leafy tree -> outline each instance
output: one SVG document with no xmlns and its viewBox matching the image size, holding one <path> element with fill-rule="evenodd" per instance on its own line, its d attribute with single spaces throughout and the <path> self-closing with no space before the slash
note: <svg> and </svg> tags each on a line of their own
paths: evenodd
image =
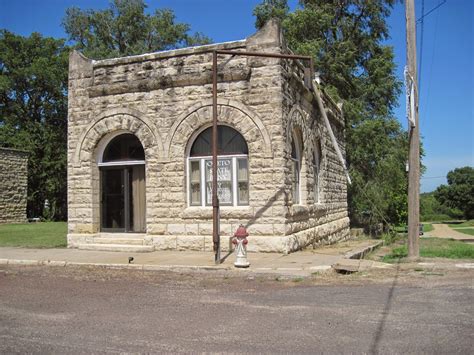
<svg viewBox="0 0 474 355">
<path fill-rule="evenodd" d="M 451 208 L 456 208 L 463 212 L 465 219 L 474 219 L 474 168 L 467 166 L 466 167 L 458 168 L 448 172 L 447 177 L 448 185 L 441 185 L 436 189 L 435 194 L 436 199 L 442 204 Z"/>
<path fill-rule="evenodd" d="M 406 186 L 405 165 L 407 150 L 407 137 L 392 114 L 402 85 L 396 78 L 393 49 L 382 42 L 390 36 L 386 20 L 396 0 L 380 0 L 368 1 L 352 0 L 338 1 L 316 0 L 300 0 L 298 9 L 290 13 L 286 0 L 265 0 L 253 10 L 256 17 L 256 27 L 260 28 L 270 18 L 274 17 L 282 19 L 282 25 L 289 47 L 296 53 L 313 56 L 316 69 L 324 83 L 324 89 L 337 100 L 343 101 L 346 122 L 347 160 L 353 182 L 349 189 L 349 206 L 352 223 L 381 222 L 400 223 L 406 216 Z"/>
<path fill-rule="evenodd" d="M 66 219 L 67 215 L 66 195 L 67 141 L 67 96 L 68 54 L 70 49 L 62 39 L 45 38 L 35 32 L 29 37 L 18 36 L 6 30 L 0 30 L 0 145 L 29 151 L 28 188 L 28 216 L 42 216 L 54 219 Z M 201 33 L 189 34 L 189 25 L 175 22 L 175 16 L 171 10 L 159 9 L 153 15 L 145 14 L 146 5 L 143 0 L 114 0 L 109 9 L 100 11 L 71 8 L 67 10 L 63 23 L 71 41 L 88 56 L 98 58 L 121 56 L 207 43 L 209 39 Z M 46 199 L 49 203 L 49 208 L 45 209 Z"/>
<path fill-rule="evenodd" d="M 48 200 L 50 205 L 49 217 L 53 219 L 66 219 L 66 189 L 67 85 L 68 49 L 64 44 L 64 40 L 43 37 L 35 32 L 29 37 L 18 36 L 5 30 L 0 30 L 0 141 L 2 146 L 27 150 L 29 154 L 28 175 L 28 197 L 27 208 L 29 216 L 43 216 L 45 201 Z"/>
<path fill-rule="evenodd" d="M 173 11 L 169 9 L 157 9 L 153 15 L 145 13 L 146 5 L 143 0 L 113 0 L 107 10 L 84 10 L 74 7 L 67 9 L 63 24 L 69 39 L 75 43 L 77 49 L 81 50 L 86 56 L 93 58 L 105 58 L 125 56 L 175 48 L 185 46 L 191 46 L 210 43 L 210 39 L 201 33 L 188 34 L 190 25 L 182 23 L 176 23 Z"/>
<path fill-rule="evenodd" d="M 435 192 L 431 192 L 427 193 L 420 193 L 420 212 L 422 221 L 437 221 L 448 220 L 453 218 L 458 219 L 463 217 L 463 213 L 455 208 L 451 208 L 440 203 L 435 197 Z"/>
</svg>

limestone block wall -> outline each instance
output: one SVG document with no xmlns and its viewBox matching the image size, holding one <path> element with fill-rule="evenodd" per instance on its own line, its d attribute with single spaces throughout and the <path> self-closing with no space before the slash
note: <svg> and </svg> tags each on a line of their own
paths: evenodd
<svg viewBox="0 0 474 355">
<path fill-rule="evenodd" d="M 129 57 L 96 61 L 88 59 L 74 51 L 70 58 L 68 130 L 68 242 L 71 247 L 89 241 L 100 232 L 100 177 L 98 165 L 99 155 L 110 136 L 119 132 L 128 132 L 136 135 L 144 147 L 146 164 L 146 242 L 160 249 L 212 249 L 212 207 L 188 207 L 186 179 L 186 158 L 195 133 L 212 124 L 212 50 L 225 49 L 281 53 L 285 46 L 278 24 L 271 22 L 259 32 L 244 40 Z M 316 116 L 309 93 L 297 94 L 307 97 L 299 101 L 290 91 L 302 89 L 290 80 L 292 75 L 282 59 L 218 55 L 219 68 L 217 92 L 219 123 L 234 127 L 246 140 L 249 151 L 249 206 L 221 207 L 221 234 L 224 246 L 240 224 L 244 224 L 252 237 L 251 250 L 289 252 L 309 243 L 293 236 L 304 230 L 327 224 L 324 230 L 325 235 L 345 234 L 333 224 L 347 216 L 345 201 L 345 185 L 329 186 L 340 172 L 326 139 L 324 149 L 328 149 L 327 165 L 332 171 L 325 180 L 324 194 L 328 201 L 334 197 L 334 206 L 326 203 L 301 213 L 291 205 L 291 179 L 288 173 L 288 133 L 290 117 L 310 115 Z M 314 217 L 310 223 L 306 216 L 310 211 Z M 296 102 L 302 102 L 302 107 L 297 109 Z"/>
<path fill-rule="evenodd" d="M 300 203 L 295 204 L 289 199 L 287 218 L 287 233 L 293 236 L 295 247 L 332 243 L 339 240 L 346 239 L 350 237 L 347 198 L 347 182 L 344 169 L 331 142 L 329 133 L 323 122 L 314 94 L 304 86 L 302 66 L 294 62 L 285 64 L 282 74 L 285 78 L 283 88 L 283 115 L 282 126 L 286 131 L 285 162 L 287 189 L 291 189 L 292 178 L 290 169 L 291 137 L 293 131 L 297 130 L 301 133 L 303 150 L 302 158 Z M 338 142 L 341 152 L 345 158 L 344 121 L 341 108 L 328 96 L 323 94 L 323 99 L 332 130 Z M 316 145 L 319 145 L 321 150 L 319 180 L 319 200 L 315 201 L 315 181 L 313 164 Z"/>
<path fill-rule="evenodd" d="M 0 148 L 0 223 L 22 223 L 27 221 L 26 211 L 27 201 L 27 175 L 28 153 L 23 151 L 5 148 Z"/>
</svg>

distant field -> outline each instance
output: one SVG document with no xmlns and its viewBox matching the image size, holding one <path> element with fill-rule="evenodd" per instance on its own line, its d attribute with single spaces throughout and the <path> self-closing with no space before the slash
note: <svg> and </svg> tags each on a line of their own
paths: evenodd
<svg viewBox="0 0 474 355">
<path fill-rule="evenodd" d="M 0 247 L 14 247 L 37 248 L 50 248 L 67 247 L 67 240 L 66 236 L 67 232 L 67 222 L 38 222 L 40 223 L 16 224 L 12 224 L 0 225 Z"/>
</svg>

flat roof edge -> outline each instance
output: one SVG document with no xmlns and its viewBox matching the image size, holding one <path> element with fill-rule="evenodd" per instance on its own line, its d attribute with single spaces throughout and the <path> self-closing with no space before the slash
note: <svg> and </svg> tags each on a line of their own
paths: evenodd
<svg viewBox="0 0 474 355">
<path fill-rule="evenodd" d="M 199 46 L 181 48 L 177 49 L 162 51 L 130 56 L 98 60 L 92 60 L 93 68 L 99 67 L 119 65 L 152 60 L 169 58 L 204 53 L 214 50 L 222 49 L 239 48 L 245 47 L 246 43 L 246 39 L 241 40 L 217 43 Z"/>
</svg>

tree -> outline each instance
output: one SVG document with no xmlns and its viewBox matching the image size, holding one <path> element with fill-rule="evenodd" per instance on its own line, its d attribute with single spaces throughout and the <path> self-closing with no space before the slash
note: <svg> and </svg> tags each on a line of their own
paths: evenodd
<svg viewBox="0 0 474 355">
<path fill-rule="evenodd" d="M 157 9 L 153 15 L 145 14 L 146 5 L 143 0 L 113 0 L 107 10 L 82 10 L 76 7 L 69 8 L 63 21 L 63 25 L 70 40 L 74 42 L 75 46 L 87 56 L 93 58 L 106 58 L 133 55 L 187 46 L 191 46 L 210 43 L 210 39 L 201 33 L 189 34 L 190 25 L 182 23 L 176 23 L 173 11 L 169 9 Z"/>
<path fill-rule="evenodd" d="M 21 149 L 29 151 L 28 176 L 28 193 L 27 212 L 29 216 L 36 217 L 43 216 L 45 201 L 49 200 L 50 210 L 49 216 L 53 219 L 66 219 L 66 179 L 67 91 L 68 48 L 64 44 L 64 40 L 43 37 L 35 32 L 29 37 L 18 36 L 5 30 L 0 30 L 0 141 L 3 146 Z"/>
<path fill-rule="evenodd" d="M 393 112 L 402 84 L 396 79 L 393 49 L 383 44 L 389 35 L 386 21 L 395 0 L 360 1 L 356 0 L 337 1 L 317 0 L 300 0 L 300 7 L 290 14 L 286 0 L 265 0 L 254 9 L 258 29 L 270 18 L 275 17 L 282 19 L 282 25 L 289 47 L 298 54 L 309 55 L 314 59 L 315 71 L 319 72 L 324 84 L 324 90 L 337 100 L 344 102 L 344 113 L 346 121 L 347 160 L 353 182 L 349 189 L 349 210 L 353 224 L 364 223 L 369 215 L 371 223 L 387 221 L 391 223 L 399 223 L 406 216 L 406 187 L 405 164 L 407 153 L 407 137 L 394 117 Z"/>
<path fill-rule="evenodd" d="M 474 219 L 474 168 L 467 166 L 466 167 L 458 168 L 448 172 L 447 177 L 448 185 L 442 185 L 437 188 L 435 192 L 435 198 L 442 204 L 448 207 L 457 209 L 463 212 L 465 219 Z"/>
<path fill-rule="evenodd" d="M 422 221 L 435 221 L 446 220 L 454 218 L 456 219 L 463 218 L 463 213 L 457 209 L 446 206 L 441 204 L 435 197 L 435 192 L 421 193 L 420 196 L 420 212 Z"/>
<path fill-rule="evenodd" d="M 0 30 L 0 145 L 29 151 L 28 180 L 28 216 L 33 217 L 46 217 L 57 220 L 64 220 L 67 216 L 67 102 L 68 54 L 70 49 L 62 39 L 45 38 L 35 32 L 29 37 L 18 36 L 6 30 Z M 88 56 L 95 58 L 102 58 L 138 54 L 188 45 L 208 44 L 209 39 L 200 33 L 189 35 L 189 25 L 176 22 L 172 10 L 161 9 L 150 15 L 145 13 L 146 5 L 142 0 L 114 0 L 109 10 L 98 11 L 73 8 L 67 10 L 63 23 L 71 41 Z M 50 207 L 45 209 L 46 199 Z"/>
</svg>

